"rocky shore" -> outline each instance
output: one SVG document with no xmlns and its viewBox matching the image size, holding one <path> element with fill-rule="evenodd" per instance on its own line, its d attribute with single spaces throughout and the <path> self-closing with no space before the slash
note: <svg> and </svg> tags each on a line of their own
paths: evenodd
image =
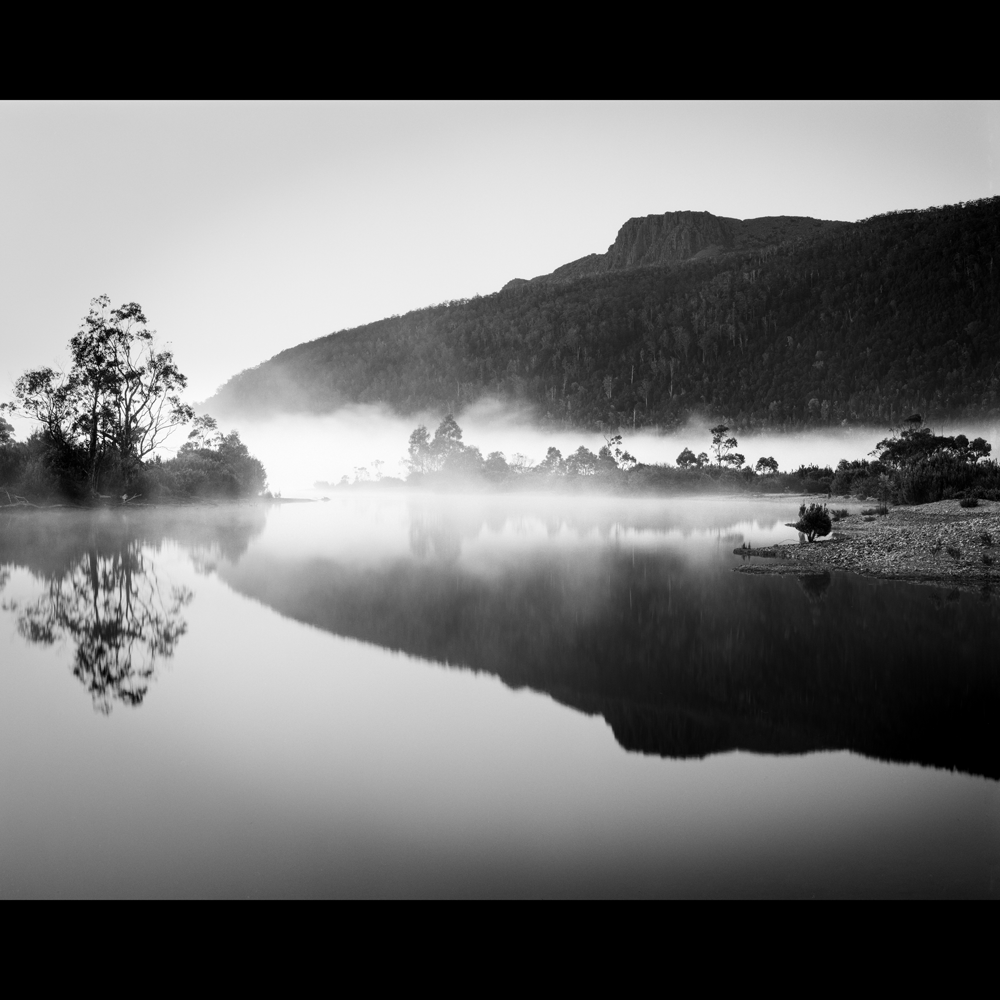
<svg viewBox="0 0 1000 1000">
<path fill-rule="evenodd" d="M 977 507 L 963 508 L 957 499 L 911 507 L 890 507 L 884 516 L 869 512 L 878 505 L 845 504 L 850 514 L 834 523 L 830 538 L 810 544 L 783 544 L 760 548 L 740 548 L 733 551 L 746 559 L 736 571 L 755 574 L 819 572 L 843 570 L 871 577 L 982 590 L 1000 585 L 1000 502 L 980 501 Z M 835 499 L 828 505 L 831 512 L 841 506 Z"/>
</svg>

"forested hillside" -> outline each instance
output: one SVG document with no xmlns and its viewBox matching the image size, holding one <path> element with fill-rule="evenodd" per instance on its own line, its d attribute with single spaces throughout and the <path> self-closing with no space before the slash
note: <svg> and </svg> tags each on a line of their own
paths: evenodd
<svg viewBox="0 0 1000 1000">
<path fill-rule="evenodd" d="M 672 426 L 695 414 L 716 416 L 738 429 L 894 421 L 917 410 L 930 420 L 963 415 L 1000 416 L 1000 197 L 962 205 L 889 214 L 854 224 L 817 224 L 816 236 L 802 235 L 803 220 L 787 242 L 730 249 L 720 245 L 687 261 L 633 267 L 575 278 L 513 283 L 496 294 L 434 306 L 301 344 L 230 380 L 206 406 L 209 411 L 237 415 L 328 411 L 348 402 L 388 404 L 404 414 L 424 409 L 458 410 L 485 395 L 534 405 L 540 419 L 580 426 Z"/>
</svg>

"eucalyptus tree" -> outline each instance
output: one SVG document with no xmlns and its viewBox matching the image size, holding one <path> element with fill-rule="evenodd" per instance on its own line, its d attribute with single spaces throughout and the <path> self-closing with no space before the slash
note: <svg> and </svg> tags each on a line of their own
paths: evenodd
<svg viewBox="0 0 1000 1000">
<path fill-rule="evenodd" d="M 745 461 L 745 457 L 734 451 L 738 444 L 737 438 L 731 436 L 727 437 L 729 430 L 728 426 L 721 423 L 709 429 L 712 436 L 712 447 L 715 453 L 717 465 L 721 468 L 723 464 L 735 465 L 738 469 Z"/>
<path fill-rule="evenodd" d="M 97 492 L 104 474 L 119 470 L 126 486 L 133 482 L 143 461 L 159 448 L 173 429 L 194 419 L 194 409 L 179 398 L 188 381 L 175 364 L 172 351 L 156 349 L 155 336 L 139 303 L 130 302 L 113 309 L 108 295 L 92 299 L 90 311 L 69 343 L 72 362 L 68 372 L 59 372 L 49 367 L 30 369 L 15 381 L 13 402 L 3 407 L 38 421 L 50 446 L 65 454 L 72 453 L 84 467 L 88 489 Z"/>
</svg>

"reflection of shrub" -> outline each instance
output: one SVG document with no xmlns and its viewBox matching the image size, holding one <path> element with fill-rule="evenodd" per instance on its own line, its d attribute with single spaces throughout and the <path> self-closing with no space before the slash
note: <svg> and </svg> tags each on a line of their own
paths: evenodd
<svg viewBox="0 0 1000 1000">
<path fill-rule="evenodd" d="M 830 572 L 825 572 L 820 574 L 811 574 L 799 576 L 798 581 L 803 590 L 812 601 L 817 601 L 823 597 L 831 585 L 832 579 Z"/>
<path fill-rule="evenodd" d="M 959 505 L 963 508 L 973 508 L 978 506 L 978 499 L 974 497 L 967 497 L 960 500 Z"/>
</svg>

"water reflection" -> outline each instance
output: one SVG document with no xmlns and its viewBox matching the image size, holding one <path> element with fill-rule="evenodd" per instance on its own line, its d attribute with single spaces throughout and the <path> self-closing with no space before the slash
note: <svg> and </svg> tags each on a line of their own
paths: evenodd
<svg viewBox="0 0 1000 1000">
<path fill-rule="evenodd" d="M 73 648 L 72 673 L 86 688 L 98 713 L 109 714 L 116 702 L 134 707 L 142 704 L 159 662 L 171 658 L 187 627 L 182 611 L 194 597 L 190 587 L 170 585 L 156 571 L 156 555 L 165 539 L 182 542 L 203 570 L 213 570 L 219 558 L 238 558 L 246 549 L 252 536 L 263 528 L 264 517 L 235 516 L 231 510 L 226 517 L 159 515 L 149 512 L 118 516 L 77 513 L 8 516 L 0 525 L 0 592 L 9 583 L 11 567 L 23 567 L 44 584 L 42 593 L 29 599 L 5 599 L 1 607 L 15 613 L 18 633 L 29 643 L 51 646 L 66 640 Z"/>
<path fill-rule="evenodd" d="M 832 583 L 832 576 L 830 572 L 804 574 L 796 577 L 804 593 L 815 603 L 819 603 L 825 595 Z"/>
<path fill-rule="evenodd" d="M 16 611 L 18 632 L 30 642 L 51 645 L 62 639 L 70 639 L 75 649 L 72 672 L 90 693 L 96 710 L 108 715 L 115 700 L 137 707 L 144 699 L 158 659 L 169 658 L 187 627 L 180 610 L 192 599 L 191 591 L 183 587 L 163 588 L 149 561 L 135 542 L 114 553 L 101 555 L 93 549 L 60 578 L 50 580 L 43 596 L 27 603 L 6 602 L 5 608 Z"/>
<path fill-rule="evenodd" d="M 748 578 L 732 573 L 731 530 L 639 530 L 625 519 L 571 510 L 565 517 L 514 515 L 499 522 L 492 512 L 419 504 L 408 511 L 408 550 L 295 554 L 290 545 L 269 545 L 267 535 L 239 562 L 219 569 L 230 586 L 288 616 L 333 633 L 457 667 L 492 673 L 514 688 L 529 687 L 585 713 L 603 715 L 625 749 L 674 757 L 701 756 L 734 748 L 781 754 L 846 748 L 877 758 L 929 764 L 1000 778 L 1000 755 L 991 731 L 1000 698 L 992 644 L 998 622 L 997 604 L 969 597 L 942 602 L 936 590 L 825 573 L 785 578 Z"/>
<path fill-rule="evenodd" d="M 217 574 L 230 588 L 290 618 L 342 636 L 456 667 L 495 675 L 512 688 L 530 688 L 578 711 L 603 717 L 626 750 L 672 757 L 695 757 L 735 749 L 776 754 L 838 749 L 1000 778 L 1000 751 L 992 734 L 1000 697 L 993 645 L 1000 619 L 998 603 L 926 588 L 825 573 L 779 578 L 734 575 L 733 538 L 764 544 L 788 512 L 717 505 L 617 501 L 590 505 L 561 500 L 417 501 L 370 498 L 270 511 L 258 508 L 119 516 L 11 517 L 0 521 L 0 574 L 22 566 L 44 583 L 43 593 L 17 604 L 18 628 L 26 640 L 50 644 L 63 637 L 73 644 L 73 670 L 103 712 L 115 702 L 141 704 L 158 663 L 171 656 L 185 632 L 184 613 L 193 591 L 161 582 L 156 563 L 166 540 L 186 550 L 198 571 Z"/>
</svg>

